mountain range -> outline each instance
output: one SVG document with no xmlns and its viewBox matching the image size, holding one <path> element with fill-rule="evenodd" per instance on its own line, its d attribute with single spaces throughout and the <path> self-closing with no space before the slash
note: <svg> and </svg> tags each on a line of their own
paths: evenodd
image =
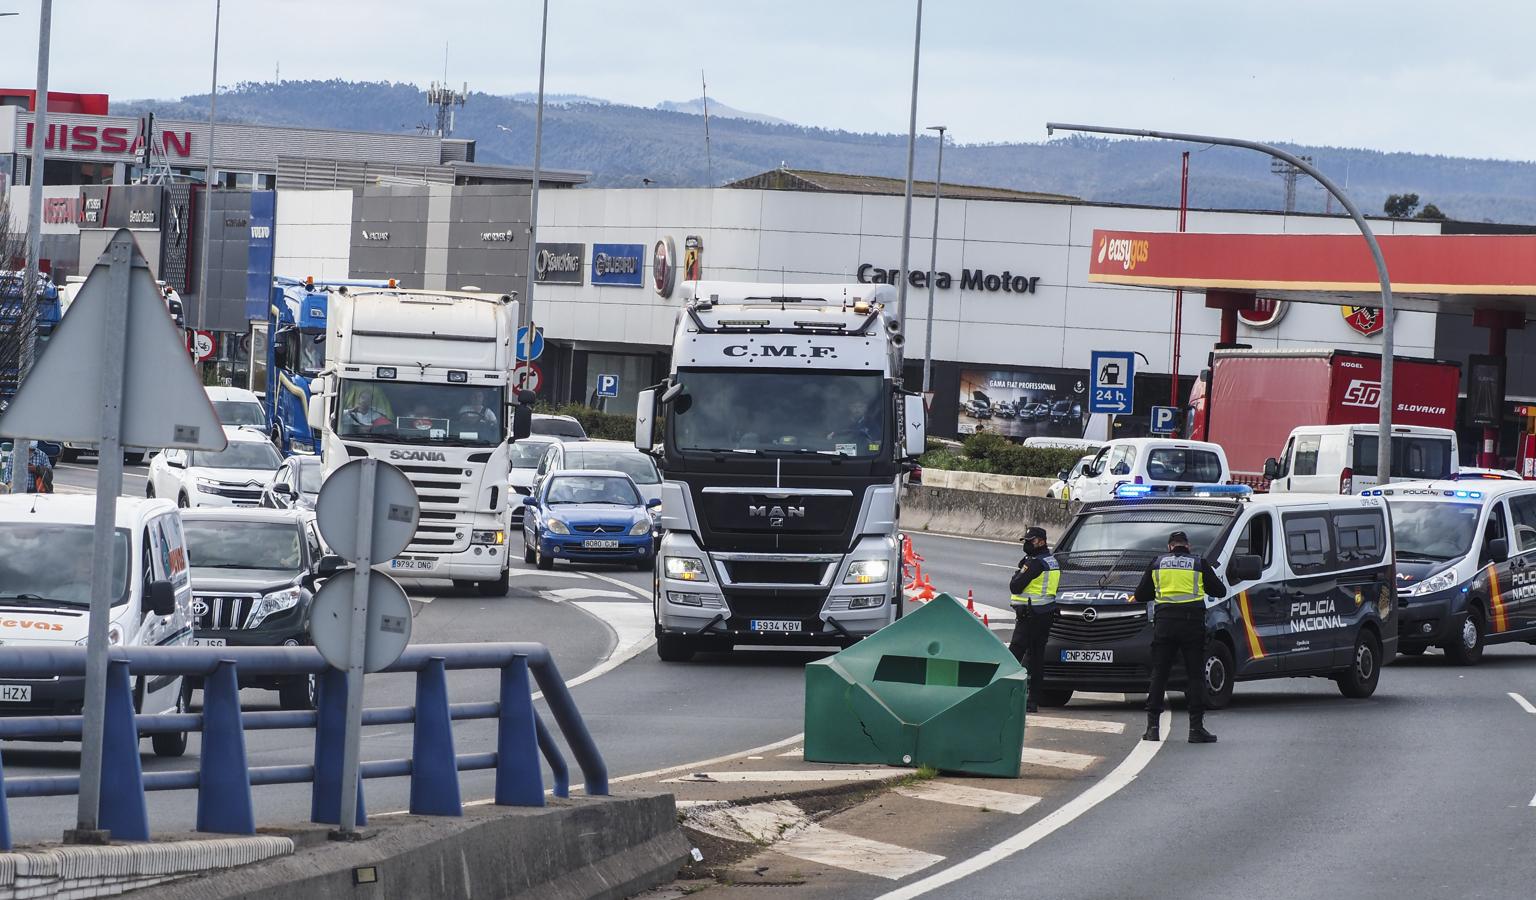
<svg viewBox="0 0 1536 900">
<path fill-rule="evenodd" d="M 708 146 L 698 99 L 645 108 L 576 95 L 561 95 L 546 105 L 543 156 L 546 167 L 590 171 L 592 186 L 614 187 L 719 185 L 778 167 L 899 177 L 905 173 L 906 137 L 801 126 L 733 108 L 711 99 Z M 1284 208 L 1285 185 L 1262 154 L 1230 148 L 1187 146 L 1162 141 L 1110 140 L 1077 135 L 1029 143 L 964 144 L 945 147 L 943 181 L 1071 195 L 1090 201 L 1159 206 L 1178 205 L 1181 150 L 1191 150 L 1190 206 L 1198 208 L 1276 210 Z M 1390 194 L 1415 193 L 1455 220 L 1536 225 L 1536 163 L 1279 143 L 1280 147 L 1305 156 L 1342 186 L 1365 212 L 1379 214 Z M 220 119 L 261 124 L 392 132 L 424 129 L 432 116 L 423 90 L 413 84 L 333 80 L 244 83 L 219 93 Z M 479 162 L 527 164 L 533 156 L 534 98 L 473 93 L 457 112 L 455 137 L 476 139 Z M 113 102 L 115 113 L 201 119 L 207 115 L 207 94 L 178 99 Z M 1324 212 L 1324 191 L 1304 175 L 1297 184 L 1296 211 Z M 919 178 L 932 178 L 937 146 L 934 137 L 922 136 L 915 165 Z"/>
</svg>

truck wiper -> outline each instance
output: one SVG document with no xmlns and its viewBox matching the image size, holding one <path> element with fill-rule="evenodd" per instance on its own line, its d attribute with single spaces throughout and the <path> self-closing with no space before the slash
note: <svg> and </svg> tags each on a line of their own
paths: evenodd
<svg viewBox="0 0 1536 900">
<path fill-rule="evenodd" d="M 688 452 L 731 454 L 756 454 L 762 452 L 754 449 L 740 448 L 684 448 Z"/>
<path fill-rule="evenodd" d="M 82 606 L 90 604 L 77 601 L 48 597 L 33 593 L 14 593 L 12 594 L 0 594 L 0 603 L 13 605 L 44 606 L 53 605 Z"/>
</svg>

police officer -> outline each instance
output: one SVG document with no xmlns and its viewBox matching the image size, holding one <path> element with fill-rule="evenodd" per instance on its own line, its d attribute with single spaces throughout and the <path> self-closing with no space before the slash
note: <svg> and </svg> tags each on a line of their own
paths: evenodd
<svg viewBox="0 0 1536 900">
<path fill-rule="evenodd" d="M 1026 712 L 1035 712 L 1038 708 L 1037 697 L 1042 685 L 1045 649 L 1057 611 L 1056 601 L 1061 571 L 1049 549 L 1045 530 L 1039 527 L 1031 527 L 1026 531 L 1023 543 L 1026 554 L 1010 581 L 1011 603 L 1016 614 L 1016 624 L 1009 647 L 1014 656 L 1026 667 L 1029 681 Z"/>
<path fill-rule="evenodd" d="M 1147 704 L 1147 728 L 1142 740 L 1156 741 L 1160 739 L 1159 719 L 1164 706 L 1164 693 L 1175 655 L 1182 655 L 1187 679 L 1185 691 L 1189 713 L 1189 743 L 1214 743 L 1218 738 L 1204 728 L 1205 694 L 1206 595 L 1220 599 L 1226 595 L 1226 586 L 1207 561 L 1191 552 L 1188 539 L 1183 531 L 1174 531 L 1168 536 L 1167 553 L 1157 557 L 1147 569 L 1135 593 L 1137 602 L 1153 601 L 1152 673 Z"/>
</svg>

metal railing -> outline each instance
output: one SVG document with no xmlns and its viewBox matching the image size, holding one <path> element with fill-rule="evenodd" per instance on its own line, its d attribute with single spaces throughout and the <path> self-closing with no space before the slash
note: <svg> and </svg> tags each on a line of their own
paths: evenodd
<svg viewBox="0 0 1536 900">
<path fill-rule="evenodd" d="M 198 790 L 196 831 L 254 835 L 253 785 L 311 783 L 311 822 L 339 825 L 347 679 L 311 647 L 113 647 L 109 654 L 99 826 L 117 839 L 145 841 L 150 837 L 145 791 Z M 416 672 L 415 705 L 365 709 L 363 725 L 414 724 L 412 755 L 408 758 L 364 761 L 359 778 L 410 777 L 410 813 L 456 817 L 463 813 L 457 772 L 495 769 L 494 804 L 542 807 L 545 792 L 539 755 L 550 765 L 555 796 L 569 795 L 569 773 L 562 753 L 533 706 L 530 671 L 583 775 L 587 795 L 608 795 L 607 769 L 545 645 L 534 643 L 411 645 L 384 673 Z M 239 697 L 240 676 L 310 675 L 318 675 L 316 711 L 241 711 Z M 84 647 L 0 647 L 0 678 L 82 677 L 87 666 Z M 137 676 L 197 678 L 203 683 L 202 712 L 137 715 L 132 684 Z M 248 767 L 245 740 L 247 730 L 314 729 L 313 764 Z M 202 735 L 198 769 L 143 773 L 140 760 L 140 740 L 147 735 L 196 731 Z M 12 848 L 7 801 L 11 798 L 74 795 L 80 790 L 79 775 L 6 777 L 0 765 L 0 849 Z M 0 739 L 80 739 L 81 715 L 0 717 Z M 498 669 L 501 673 L 498 701 L 448 703 L 446 670 Z M 451 722 L 472 719 L 497 719 L 496 749 L 491 752 L 456 754 Z M 356 825 L 366 824 L 360 783 Z"/>
</svg>

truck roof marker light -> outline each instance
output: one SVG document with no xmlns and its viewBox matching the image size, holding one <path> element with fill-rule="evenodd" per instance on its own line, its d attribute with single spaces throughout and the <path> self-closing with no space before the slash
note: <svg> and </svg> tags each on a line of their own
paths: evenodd
<svg viewBox="0 0 1536 900">
<path fill-rule="evenodd" d="M 388 280 L 388 288 L 393 289 L 397 288 L 397 280 L 392 278 Z"/>
</svg>

